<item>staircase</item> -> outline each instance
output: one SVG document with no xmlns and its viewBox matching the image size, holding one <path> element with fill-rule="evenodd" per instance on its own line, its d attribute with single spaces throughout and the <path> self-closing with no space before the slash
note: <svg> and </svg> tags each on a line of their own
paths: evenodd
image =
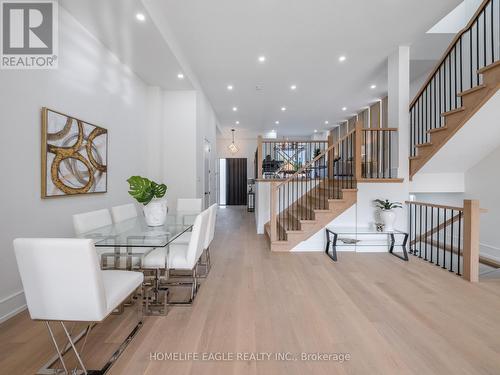
<svg viewBox="0 0 500 375">
<path fill-rule="evenodd" d="M 357 202 L 356 176 L 354 165 L 356 150 L 356 131 L 354 130 L 324 151 L 311 161 L 307 163 L 286 180 L 278 182 L 272 182 L 271 193 L 270 213 L 271 220 L 265 224 L 265 229 L 272 251 L 290 251 L 301 242 L 315 234 Z"/>
<path fill-rule="evenodd" d="M 321 187 L 318 191 L 314 191 L 306 193 L 301 203 L 295 203 L 281 214 L 285 219 L 280 221 L 278 224 L 277 232 L 283 234 L 280 240 L 271 241 L 271 227 L 270 222 L 265 224 L 265 231 L 270 242 L 270 247 L 272 251 L 290 251 L 301 242 L 309 238 L 326 226 L 332 221 L 356 203 L 357 197 L 357 189 L 341 189 L 341 194 L 342 198 L 336 199 L 330 199 L 316 198 L 315 195 L 320 194 L 324 194 Z M 300 218 L 304 216 L 308 217 L 305 220 Z"/>
<path fill-rule="evenodd" d="M 417 172 L 469 121 L 498 90 L 500 86 L 500 37 L 497 32 L 500 22 L 500 14 L 498 1 L 492 0 L 485 0 L 469 23 L 455 38 L 443 57 L 411 104 L 410 109 L 411 139 L 410 178 L 414 177 Z"/>
</svg>

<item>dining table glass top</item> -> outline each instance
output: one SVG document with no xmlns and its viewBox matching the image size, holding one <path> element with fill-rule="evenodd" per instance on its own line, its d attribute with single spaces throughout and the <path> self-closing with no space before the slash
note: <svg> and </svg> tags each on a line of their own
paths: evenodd
<svg viewBox="0 0 500 375">
<path fill-rule="evenodd" d="M 191 230 L 194 221 L 198 213 L 194 213 L 184 212 L 185 213 L 168 214 L 165 223 L 161 226 L 154 227 L 148 226 L 143 216 L 140 216 L 110 225 L 98 228 L 80 235 L 79 238 L 89 238 L 94 239 L 94 243 L 96 247 L 164 247 L 184 233 Z"/>
</svg>

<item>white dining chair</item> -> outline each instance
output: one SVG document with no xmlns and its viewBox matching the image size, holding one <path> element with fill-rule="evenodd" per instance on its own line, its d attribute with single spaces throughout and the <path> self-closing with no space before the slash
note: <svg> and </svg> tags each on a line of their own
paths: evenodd
<svg viewBox="0 0 500 375">
<path fill-rule="evenodd" d="M 204 246 L 205 262 L 200 264 L 206 267 L 205 274 L 200 275 L 200 277 L 206 277 L 210 271 L 211 265 L 210 246 L 214 238 L 215 234 L 216 221 L 217 213 L 217 204 L 214 204 L 208 208 L 209 212 L 209 219 L 207 227 L 207 233 L 205 237 Z"/>
<path fill-rule="evenodd" d="M 134 204 L 130 203 L 131 204 L 126 204 L 112 207 L 111 210 L 112 220 L 116 223 L 135 218 L 138 216 L 137 210 Z"/>
<path fill-rule="evenodd" d="M 86 233 L 105 226 L 112 225 L 112 218 L 108 209 L 102 209 L 73 215 L 73 225 L 76 236 L 81 236 Z M 102 267 L 107 268 L 107 260 L 114 251 L 114 248 L 106 247 L 97 247 L 96 250 Z"/>
<path fill-rule="evenodd" d="M 198 286 L 197 264 L 202 254 L 207 224 L 208 226 L 208 212 L 204 211 L 197 216 L 194 222 L 189 243 L 172 243 L 166 248 L 157 248 L 145 256 L 143 264 L 143 269 L 155 269 L 158 275 L 161 270 L 165 270 L 165 281 L 162 285 L 160 278 L 158 276 L 158 288 L 167 288 L 173 286 L 191 285 L 191 290 L 190 299 L 185 302 L 176 302 L 168 301 L 172 305 L 188 305 L 192 303 L 197 292 Z M 188 281 L 173 281 L 178 278 L 172 275 L 170 271 L 189 271 Z M 183 274 L 180 278 L 187 278 Z"/>
<path fill-rule="evenodd" d="M 205 267 L 205 273 L 198 273 L 198 278 L 205 278 L 208 274 L 210 270 L 211 266 L 210 245 L 214 239 L 217 211 L 217 204 L 214 204 L 206 210 L 208 215 L 208 222 L 206 226 L 206 231 L 205 238 L 203 246 L 203 253 L 205 260 L 203 263 L 203 255 L 200 259 L 200 265 Z M 192 232 L 185 232 L 178 238 L 172 243 L 176 244 L 185 244 L 189 243 Z"/>
<path fill-rule="evenodd" d="M 112 270 L 101 270 L 95 248 L 91 239 L 26 238 L 14 240 L 15 254 L 31 319 L 44 321 L 57 354 L 38 373 L 44 373 L 59 360 L 66 373 L 70 373 L 62 356 L 72 348 L 81 370 L 86 374 L 87 370 L 80 355 L 84 349 L 76 350 L 77 341 L 84 337 L 86 342 L 91 329 L 96 323 L 101 322 L 133 295 L 143 282 L 143 274 L 139 272 Z M 77 336 L 72 336 L 66 325 L 67 322 L 89 322 L 87 328 Z M 135 328 L 123 343 L 107 365 L 111 364 L 121 353 L 142 325 L 142 316 Z M 70 345 L 58 345 L 52 326 L 59 323 L 63 330 L 65 338 Z"/>
<path fill-rule="evenodd" d="M 181 198 L 177 200 L 177 206 L 176 211 L 178 218 L 182 221 L 178 224 L 188 225 L 192 225 L 194 221 L 195 215 L 201 213 L 203 210 L 203 200 L 198 198 L 192 198 L 187 199 L 185 198 Z"/>
</svg>

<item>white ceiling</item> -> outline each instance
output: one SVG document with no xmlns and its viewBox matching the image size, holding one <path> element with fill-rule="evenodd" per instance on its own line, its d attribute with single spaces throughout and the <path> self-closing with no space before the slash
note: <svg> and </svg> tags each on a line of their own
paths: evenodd
<svg viewBox="0 0 500 375">
<path fill-rule="evenodd" d="M 183 70 L 166 42 L 150 19 L 141 1 L 133 0 L 59 0 L 59 4 L 68 11 L 91 33 L 96 37 L 124 63 L 128 66 L 143 80 L 149 85 L 156 86 L 171 90 L 185 90 L 194 88 L 188 76 L 181 80 L 176 77 Z M 146 15 L 146 22 L 138 22 L 135 16 L 138 12 Z"/>
<path fill-rule="evenodd" d="M 74 15 L 77 19 L 147 83 L 172 90 L 191 89 L 200 84 L 215 110 L 222 128 L 226 130 L 235 127 L 242 134 L 262 133 L 277 127 L 279 135 L 311 135 L 314 129 L 321 130 L 346 118 L 386 93 L 386 57 L 400 44 L 410 44 L 423 38 L 427 30 L 459 4 L 461 0 L 371 0 L 367 1 L 337 0 L 129 0 L 60 0 L 60 4 Z M 436 59 L 441 45 L 446 44 L 446 36 L 437 42 L 431 54 L 424 45 L 414 58 L 425 60 Z M 137 11 L 146 14 L 146 22 L 140 23 L 134 18 Z M 183 69 L 188 73 L 183 81 L 177 80 L 177 73 Z M 413 76 L 428 68 L 428 64 L 420 64 Z M 266 63 L 260 65 L 256 60 L 261 54 L 267 57 Z M 347 55 L 347 61 L 341 64 L 338 60 L 339 55 Z M 299 88 L 293 93 L 288 88 L 295 83 Z M 228 84 L 235 85 L 232 93 L 226 90 Z M 378 85 L 374 91 L 368 87 L 372 84 Z M 283 106 L 287 107 L 286 113 L 279 110 Z M 238 112 L 231 111 L 234 106 L 238 106 Z M 345 106 L 349 109 L 344 112 L 340 109 Z M 257 85 L 262 87 L 261 91 L 256 90 Z"/>
<path fill-rule="evenodd" d="M 241 121 L 238 127 L 263 132 L 275 127 L 274 121 L 281 121 L 277 131 L 291 135 L 311 134 L 313 130 L 325 127 L 324 121 L 329 120 L 331 124 L 344 119 L 349 113 L 369 104 L 386 92 L 385 71 L 387 57 L 399 44 L 409 44 L 416 40 L 459 4 L 461 0 L 381 0 L 359 1 L 335 0 L 182 0 L 149 0 L 167 21 L 180 46 L 213 106 L 223 127 L 233 127 L 236 120 Z M 258 55 L 266 55 L 267 61 L 264 65 L 257 62 Z M 345 54 L 348 59 L 343 65 L 338 62 L 338 57 Z M 297 84 L 297 92 L 289 91 L 290 84 Z M 226 90 L 227 84 L 234 84 L 233 93 Z M 369 88 L 371 83 L 378 84 L 376 91 Z M 263 86 L 263 91 L 255 91 L 256 84 Z M 239 107 L 237 114 L 232 111 L 233 105 Z M 284 114 L 279 110 L 282 106 L 288 107 Z M 349 109 L 345 113 L 341 109 L 344 105 Z"/>
</svg>

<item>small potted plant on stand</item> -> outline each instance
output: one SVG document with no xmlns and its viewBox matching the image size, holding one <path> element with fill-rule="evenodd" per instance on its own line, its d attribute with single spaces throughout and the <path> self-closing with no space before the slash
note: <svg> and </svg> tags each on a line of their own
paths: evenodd
<svg viewBox="0 0 500 375">
<path fill-rule="evenodd" d="M 132 176 L 126 181 L 130 184 L 129 194 L 140 203 L 143 204 L 143 209 L 145 217 L 145 220 L 148 226 L 161 226 L 165 223 L 167 211 L 167 199 L 164 197 L 168 187 L 164 184 L 159 184 L 146 178 L 139 176 Z"/>
<path fill-rule="evenodd" d="M 380 215 L 384 225 L 386 231 L 394 231 L 394 225 L 396 218 L 396 212 L 393 210 L 397 208 L 402 208 L 402 204 L 399 202 L 391 202 L 387 199 L 385 200 L 377 199 L 373 202 L 375 202 L 377 207 L 381 210 Z"/>
</svg>

